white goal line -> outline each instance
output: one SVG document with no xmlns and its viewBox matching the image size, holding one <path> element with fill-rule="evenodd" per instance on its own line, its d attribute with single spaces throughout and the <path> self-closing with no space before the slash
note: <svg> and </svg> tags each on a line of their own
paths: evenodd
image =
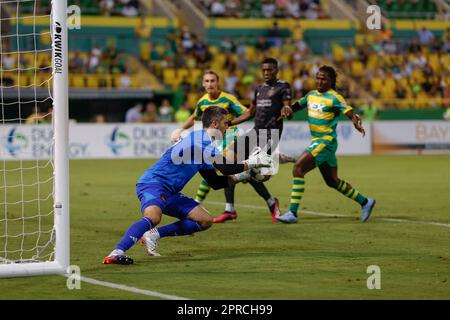
<svg viewBox="0 0 450 320">
<path fill-rule="evenodd" d="M 124 285 L 114 283 L 110 282 L 102 281 L 91 278 L 81 276 L 80 281 L 96 285 L 110 288 L 129 292 L 158 298 L 169 300 L 192 300 L 187 298 L 173 295 L 164 294 L 159 292 L 141 289 Z M 70 274 L 66 274 L 65 277 L 69 277 L 73 275 Z"/>
</svg>

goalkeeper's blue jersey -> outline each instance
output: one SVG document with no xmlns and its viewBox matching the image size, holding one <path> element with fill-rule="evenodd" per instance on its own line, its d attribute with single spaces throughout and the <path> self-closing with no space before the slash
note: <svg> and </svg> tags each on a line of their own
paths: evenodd
<svg viewBox="0 0 450 320">
<path fill-rule="evenodd" d="M 168 149 L 156 163 L 145 172 L 143 176 L 138 180 L 138 184 L 144 183 L 147 184 L 159 184 L 166 188 L 170 193 L 179 193 L 184 187 L 197 172 L 201 170 L 210 170 L 214 168 L 213 163 L 216 156 L 222 157 L 216 145 L 205 130 L 198 130 L 191 133 L 187 136 Z"/>
</svg>

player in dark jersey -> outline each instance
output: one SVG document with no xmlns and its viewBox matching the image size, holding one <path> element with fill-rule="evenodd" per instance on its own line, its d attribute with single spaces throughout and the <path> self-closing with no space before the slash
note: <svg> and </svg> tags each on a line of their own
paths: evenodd
<svg viewBox="0 0 450 320">
<path fill-rule="evenodd" d="M 276 149 L 283 129 L 283 118 L 280 111 L 286 106 L 290 106 L 291 98 L 291 89 L 288 83 L 277 78 L 278 70 L 278 63 L 276 59 L 272 58 L 266 58 L 262 63 L 262 74 L 265 82 L 256 88 L 254 98 L 249 109 L 240 116 L 230 122 L 230 125 L 236 125 L 255 117 L 255 125 L 253 130 L 239 137 L 230 149 L 234 151 L 234 157 L 247 159 L 257 145 L 270 154 Z M 257 193 L 266 201 L 272 216 L 273 223 L 277 223 L 276 217 L 280 215 L 278 199 L 272 197 L 263 183 L 252 179 L 250 183 Z M 237 218 L 236 212 L 229 214 L 225 213 L 215 220 L 219 222 Z M 295 159 L 286 155 L 280 154 L 280 162 L 295 162 Z M 246 153 L 243 155 L 239 153 L 241 149 Z M 240 148 L 244 142 L 246 148 Z"/>
</svg>

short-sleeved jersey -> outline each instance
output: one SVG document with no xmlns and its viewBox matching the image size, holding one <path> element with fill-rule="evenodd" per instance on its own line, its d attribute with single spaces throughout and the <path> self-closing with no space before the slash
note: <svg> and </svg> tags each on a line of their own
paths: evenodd
<svg viewBox="0 0 450 320">
<path fill-rule="evenodd" d="M 312 140 L 315 141 L 323 140 L 331 142 L 331 141 L 335 142 L 337 137 L 336 133 L 336 129 L 339 117 L 341 113 L 346 113 L 353 109 L 347 105 L 344 98 L 334 90 L 330 90 L 324 93 L 323 94 L 316 90 L 310 92 L 298 101 L 301 107 L 307 107 L 308 111 L 308 119 Z"/>
<path fill-rule="evenodd" d="M 206 94 L 199 99 L 195 110 L 195 114 L 197 118 L 201 118 L 202 114 L 203 114 L 204 110 L 211 106 L 217 106 L 225 108 L 228 112 L 228 120 L 232 120 L 241 115 L 248 109 L 240 103 L 237 98 L 230 94 L 222 91 L 217 99 L 213 100 L 210 99 L 209 94 Z"/>
<path fill-rule="evenodd" d="M 206 130 L 198 130 L 192 132 L 177 143 L 169 148 L 153 166 L 149 168 L 139 180 L 137 184 L 144 183 L 156 183 L 160 184 L 172 193 L 179 193 L 189 181 L 198 171 L 205 170 L 214 170 L 213 163 L 216 156 L 221 154 L 216 145 L 211 139 Z"/>
<path fill-rule="evenodd" d="M 283 119 L 277 120 L 281 114 L 281 109 L 284 107 L 283 100 L 291 100 L 292 96 L 290 84 L 281 80 L 277 80 L 275 83 L 270 85 L 265 83 L 256 87 L 253 103 L 256 107 L 255 118 L 255 129 L 280 129 L 280 135 L 283 128 Z"/>
</svg>

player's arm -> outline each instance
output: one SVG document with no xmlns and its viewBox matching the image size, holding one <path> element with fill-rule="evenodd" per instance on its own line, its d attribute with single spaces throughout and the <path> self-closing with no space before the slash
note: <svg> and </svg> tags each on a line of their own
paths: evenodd
<svg viewBox="0 0 450 320">
<path fill-rule="evenodd" d="M 281 113 L 279 118 L 276 120 L 279 120 L 283 118 L 286 118 L 291 119 L 294 113 L 294 112 L 290 104 L 291 104 L 291 100 L 283 100 L 283 106 L 280 113 Z"/>
<path fill-rule="evenodd" d="M 253 153 L 249 158 L 241 163 L 227 163 L 227 159 L 222 155 L 218 155 L 218 161 L 214 161 L 212 164 L 214 168 L 224 175 L 231 175 L 236 174 L 252 169 L 260 168 L 265 167 L 272 167 L 272 159 L 270 155 L 263 151 L 258 150 Z"/>
<path fill-rule="evenodd" d="M 307 107 L 307 96 L 305 96 L 297 101 L 290 105 L 288 104 L 284 104 L 284 106 L 281 111 L 281 115 L 280 118 L 291 118 L 295 112 L 301 111 Z M 290 99 L 289 102 L 290 104 Z"/>
<path fill-rule="evenodd" d="M 352 122 L 356 130 L 357 130 L 361 133 L 364 138 L 365 135 L 365 131 L 362 125 L 362 121 L 360 117 L 356 114 L 353 112 L 353 108 L 347 104 L 345 100 L 342 96 L 338 94 L 338 95 L 335 96 L 334 107 L 336 107 L 348 117 Z"/>
<path fill-rule="evenodd" d="M 286 82 L 283 87 L 282 90 L 281 94 L 282 104 L 283 106 L 280 111 L 280 116 L 277 120 L 277 121 L 281 119 L 286 118 L 291 119 L 294 113 L 290 105 L 291 105 L 292 93 L 290 85 Z"/>
<path fill-rule="evenodd" d="M 197 119 L 199 118 L 197 116 L 194 112 L 186 121 L 182 126 L 181 128 L 182 130 L 186 130 L 192 127 Z"/>
<path fill-rule="evenodd" d="M 300 111 L 306 108 L 307 108 L 308 102 L 308 94 L 298 100 L 293 104 L 292 103 L 291 108 L 293 111 L 294 112 Z"/>
<path fill-rule="evenodd" d="M 249 169 L 268 167 L 272 167 L 272 160 L 269 154 L 262 151 L 258 151 L 251 155 L 248 159 L 243 162 L 238 164 L 234 163 L 226 163 L 226 159 L 220 154 L 218 161 L 214 161 L 212 165 L 215 169 L 207 169 L 199 171 L 202 176 L 214 190 L 228 187 L 240 182 L 246 181 L 251 178 Z M 224 176 L 218 176 L 215 170 L 217 170 Z"/>
<path fill-rule="evenodd" d="M 352 122 L 355 128 L 361 133 L 364 138 L 365 135 L 365 130 L 362 125 L 362 121 L 359 115 L 355 114 L 352 109 L 350 109 L 344 113 Z"/>
<path fill-rule="evenodd" d="M 222 163 L 213 163 L 214 168 L 218 170 L 221 174 L 226 175 L 231 175 L 239 173 L 248 170 L 248 167 L 246 163 L 241 163 L 237 164 L 233 163 L 226 163 L 226 159 L 222 156 L 222 161 L 219 161 Z"/>
<path fill-rule="evenodd" d="M 207 181 L 208 185 L 215 190 L 230 187 L 240 182 L 248 181 L 251 177 L 249 169 L 254 168 L 267 167 L 270 165 L 264 165 L 260 163 L 257 165 L 249 163 L 248 160 L 240 164 L 214 164 L 214 168 L 223 174 L 223 176 L 217 175 L 216 170 L 212 169 L 208 170 L 200 170 L 199 172 L 203 178 Z M 270 159 L 270 156 L 267 157 Z"/>
<path fill-rule="evenodd" d="M 254 103 L 251 103 L 249 108 L 242 114 L 238 117 L 229 122 L 229 126 L 232 126 L 237 125 L 243 122 L 247 121 L 253 117 L 254 117 L 256 110 L 256 105 L 255 107 Z"/>
<path fill-rule="evenodd" d="M 232 176 L 219 176 L 214 169 L 210 170 L 200 170 L 199 172 L 203 178 L 207 182 L 209 186 L 215 190 L 230 187 L 234 185 L 239 182 Z"/>
<path fill-rule="evenodd" d="M 246 113 L 249 109 L 240 103 L 238 99 L 233 96 L 230 95 L 229 112 L 234 115 L 235 119 L 239 119 L 237 124 L 248 120 L 249 118 L 247 114 Z M 234 121 L 229 121 L 227 125 L 232 126 L 236 124 L 232 123 Z"/>
</svg>

